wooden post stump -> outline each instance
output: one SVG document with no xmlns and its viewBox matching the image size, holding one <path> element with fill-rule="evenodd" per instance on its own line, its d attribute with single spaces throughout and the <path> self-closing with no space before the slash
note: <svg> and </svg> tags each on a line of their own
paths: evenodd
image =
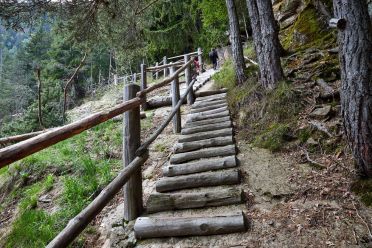
<svg viewBox="0 0 372 248">
<path fill-rule="evenodd" d="M 155 79 L 158 80 L 159 76 L 159 71 L 157 70 L 155 74 Z M 158 61 L 157 63 L 156 61 L 156 67 L 160 66 L 159 65 Z"/>
<path fill-rule="evenodd" d="M 141 64 L 141 91 L 147 88 L 147 75 L 146 68 L 147 68 L 146 64 Z M 144 98 L 144 103 L 142 105 L 142 110 L 144 111 L 148 109 L 147 98 L 146 100 L 146 95 L 142 98 Z"/>
<path fill-rule="evenodd" d="M 191 73 L 191 66 L 187 66 L 185 70 L 185 80 L 187 87 L 188 87 L 191 82 L 192 78 Z M 191 89 L 187 96 L 187 103 L 188 105 L 192 105 L 195 101 L 195 97 L 193 89 Z M 190 56 L 186 54 L 187 55 L 184 55 L 185 64 L 190 60 Z"/>
<path fill-rule="evenodd" d="M 202 53 L 202 49 L 200 48 L 198 48 L 198 60 L 200 67 L 199 74 L 200 76 L 203 72 L 203 62 Z"/>
<path fill-rule="evenodd" d="M 179 80 L 178 75 L 172 82 L 172 87 L 171 85 L 172 91 L 172 108 L 174 109 L 180 99 Z M 176 133 L 180 133 L 181 131 L 181 113 L 180 109 L 179 109 L 173 118 L 173 132 Z M 176 67 L 172 66 L 170 68 L 170 72 L 172 75 L 175 71 L 175 68 Z"/>
<path fill-rule="evenodd" d="M 134 109 L 125 113 L 124 112 L 123 125 L 123 159 L 124 167 L 128 166 L 136 157 L 135 152 L 139 148 L 141 143 L 140 138 L 140 108 L 138 107 Z M 142 179 L 141 168 L 138 169 L 129 180 L 124 187 L 124 219 L 128 221 L 136 219 L 141 214 L 143 210 L 142 189 Z M 130 84 L 124 87 L 124 101 L 127 101 L 131 99 L 136 97 L 137 92 L 141 89 L 139 86 L 134 84 Z"/>
<path fill-rule="evenodd" d="M 164 68 L 164 78 L 168 76 L 168 68 Z M 164 56 L 163 61 L 163 65 L 167 65 L 167 58 L 168 57 Z"/>
</svg>

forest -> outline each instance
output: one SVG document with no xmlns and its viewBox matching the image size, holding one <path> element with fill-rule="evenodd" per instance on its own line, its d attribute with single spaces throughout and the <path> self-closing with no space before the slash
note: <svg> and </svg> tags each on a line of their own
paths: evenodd
<svg viewBox="0 0 372 248">
<path fill-rule="evenodd" d="M 0 247 L 304 247 L 369 247 L 372 242 L 372 0 L 308 0 L 93 0 L 89 1 L 7 0 L 0 3 Z M 128 217 L 129 191 L 129 181 L 85 224 L 63 241 L 57 240 L 72 225 L 85 222 L 83 213 L 104 195 L 136 158 L 146 157 L 137 176 L 141 199 L 134 218 Z M 138 120 L 139 144 L 125 136 L 131 126 L 124 111 L 111 117 L 83 129 L 68 129 L 97 114 L 97 119 L 119 107 L 124 108 L 123 91 L 128 85 L 128 77 L 141 88 L 136 97 L 146 96 Z M 234 231 L 237 216 L 227 214 L 239 212 L 243 214 L 244 230 Z M 65 128 L 67 137 L 56 141 L 39 141 L 57 133 Z M 161 191 L 169 178 L 170 184 L 193 185 Z M 151 216 L 151 204 L 167 210 Z M 239 182 L 232 182 L 232 169 L 238 167 Z M 167 66 L 165 60 L 178 55 L 182 59 Z M 181 169 L 181 165 L 190 166 L 183 174 L 169 176 Z M 148 147 L 139 153 L 141 142 L 150 140 Z M 217 215 L 227 217 L 226 223 L 211 218 Z M 143 217 L 155 221 L 142 227 Z M 212 114 L 207 118 L 197 114 L 199 110 Z M 136 146 L 135 153 L 127 155 L 132 146 Z M 204 168 L 191 172 L 198 163 Z M 173 124 L 161 127 L 168 118 Z M 217 177 L 221 182 L 207 184 Z M 162 106 L 149 107 L 158 101 Z M 182 154 L 193 157 L 182 160 Z M 186 104 L 181 104 L 184 91 Z M 192 141 L 195 133 L 201 137 Z M 167 118 L 173 111 L 176 117 Z M 234 151 L 230 154 L 228 150 L 232 145 Z M 141 237 L 140 227 L 145 230 Z M 152 90 L 145 94 L 146 87 Z"/>
</svg>

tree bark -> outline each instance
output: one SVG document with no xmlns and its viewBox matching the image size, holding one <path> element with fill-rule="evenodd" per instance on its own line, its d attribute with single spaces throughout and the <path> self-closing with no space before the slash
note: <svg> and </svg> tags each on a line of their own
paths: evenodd
<svg viewBox="0 0 372 248">
<path fill-rule="evenodd" d="M 40 68 L 37 68 L 36 75 L 37 73 L 38 87 L 38 116 L 40 129 L 44 129 L 43 121 L 42 116 L 42 104 L 41 93 L 42 89 L 41 78 L 41 72 Z"/>
<path fill-rule="evenodd" d="M 242 85 L 246 80 L 247 79 L 244 72 L 245 66 L 243 51 L 240 35 L 239 24 L 236 8 L 234 1 L 235 0 L 226 0 L 227 9 L 229 18 L 229 22 L 230 38 L 232 50 L 234 64 L 236 72 L 236 76 L 238 85 Z"/>
<path fill-rule="evenodd" d="M 341 78 L 342 82 L 341 97 L 342 114 L 344 122 L 344 127 L 346 136 L 355 158 L 357 167 L 362 176 L 372 177 L 372 32 L 371 21 L 368 12 L 367 0 L 357 0 L 349 1 L 333 0 L 336 17 L 346 19 L 346 26 L 344 30 L 339 30 L 338 39 L 340 51 L 339 56 L 341 71 Z"/>
<path fill-rule="evenodd" d="M 247 4 L 252 25 L 254 43 L 260 69 L 260 80 L 262 85 L 266 88 L 273 89 L 279 81 L 283 80 L 284 76 L 280 61 L 281 47 L 276 26 L 277 25 L 274 17 L 271 0 L 247 0 Z"/>
</svg>

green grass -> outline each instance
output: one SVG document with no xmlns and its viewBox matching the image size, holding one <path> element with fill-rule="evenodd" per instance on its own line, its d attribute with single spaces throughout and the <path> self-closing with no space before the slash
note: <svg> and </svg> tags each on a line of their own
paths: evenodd
<svg viewBox="0 0 372 248">
<path fill-rule="evenodd" d="M 266 130 L 261 134 L 256 137 L 253 143 L 254 145 L 258 147 L 267 149 L 273 152 L 279 151 L 282 147 L 285 142 L 285 137 L 286 135 L 290 130 L 288 125 L 275 123 L 276 124 L 273 124 Z"/>
<path fill-rule="evenodd" d="M 6 247 L 43 247 L 60 231 L 64 228 L 67 223 L 96 197 L 99 193 L 115 176 L 115 172 L 121 165 L 121 161 L 108 157 L 109 152 L 121 149 L 122 141 L 121 135 L 122 129 L 121 123 L 116 123 L 111 120 L 92 129 L 26 158 L 14 165 L 14 175 L 18 175 L 18 180 L 27 186 L 13 190 L 7 198 L 20 199 L 18 206 L 19 212 L 9 235 L 6 239 Z M 38 200 L 41 195 L 51 190 L 58 181 L 62 187 L 61 192 L 52 204 L 60 206 L 59 210 L 51 214 L 38 206 Z M 85 237 L 80 237 L 76 242 L 83 243 Z"/>
<path fill-rule="evenodd" d="M 372 207 L 372 179 L 361 179 L 354 182 L 351 187 L 351 190 L 359 196 L 361 201 L 369 207 Z"/>
</svg>

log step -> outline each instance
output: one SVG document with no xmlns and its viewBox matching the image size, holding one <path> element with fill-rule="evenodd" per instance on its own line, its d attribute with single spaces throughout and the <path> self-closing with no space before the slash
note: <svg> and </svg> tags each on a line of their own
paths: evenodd
<svg viewBox="0 0 372 248">
<path fill-rule="evenodd" d="M 141 217 L 136 220 L 134 227 L 135 237 L 139 239 L 185 236 L 202 236 L 243 232 L 247 230 L 247 223 L 243 212 L 239 214 L 225 216 L 207 217 L 170 218 L 160 218 Z"/>
<path fill-rule="evenodd" d="M 222 94 L 217 94 L 209 96 L 201 97 L 196 98 L 196 102 L 208 101 L 215 100 L 226 99 L 227 93 L 220 93 Z"/>
<path fill-rule="evenodd" d="M 183 153 L 197 150 L 202 149 L 213 147 L 225 146 L 234 144 L 233 143 L 233 137 L 231 136 L 228 136 L 224 137 L 219 137 L 203 140 L 190 142 L 180 143 L 176 143 L 173 147 L 173 152 L 177 154 L 178 153 Z"/>
<path fill-rule="evenodd" d="M 170 159 L 170 163 L 173 164 L 178 164 L 189 161 L 199 159 L 205 158 L 218 157 L 236 155 L 236 150 L 235 145 L 227 145 L 229 146 L 220 147 L 210 148 L 194 151 L 184 153 L 180 153 L 172 155 Z"/>
<path fill-rule="evenodd" d="M 195 162 L 180 164 L 175 165 L 171 164 L 167 164 L 169 165 L 163 167 L 163 175 L 167 177 L 171 177 L 175 176 L 186 175 L 190 174 L 203 172 L 223 169 L 232 168 L 237 166 L 237 161 L 235 156 L 230 156 L 221 158 L 214 159 L 210 159 L 202 160 Z"/>
<path fill-rule="evenodd" d="M 228 116 L 224 117 L 218 118 L 204 120 L 200 121 L 189 122 L 185 124 L 184 128 L 188 128 L 193 127 L 206 125 L 215 124 L 221 123 L 227 121 L 231 121 L 230 117 Z"/>
<path fill-rule="evenodd" d="M 227 88 L 223 88 L 221 89 L 216 90 L 204 91 L 195 93 L 196 98 L 197 97 L 201 97 L 214 95 L 222 93 L 227 93 L 228 91 L 228 89 Z"/>
<path fill-rule="evenodd" d="M 209 115 L 218 113 L 228 110 L 228 108 L 225 104 L 225 106 L 218 108 L 210 110 L 204 111 L 199 111 L 188 115 L 190 116 L 193 117 L 191 116 L 204 115 Z"/>
<path fill-rule="evenodd" d="M 212 138 L 221 137 L 232 136 L 233 134 L 233 129 L 231 128 L 228 128 L 219 130 L 215 131 L 210 131 L 202 133 L 193 134 L 189 135 L 184 135 L 180 137 L 178 142 L 182 143 L 208 139 Z"/>
<path fill-rule="evenodd" d="M 218 113 L 211 114 L 206 112 L 198 113 L 200 114 L 195 114 L 191 115 L 187 118 L 186 123 L 195 121 L 208 120 L 206 119 L 220 118 L 230 116 L 229 111 L 227 110 L 223 111 L 222 112 L 216 111 Z"/>
<path fill-rule="evenodd" d="M 170 194 L 164 193 L 159 193 L 151 194 L 147 202 L 147 206 L 146 207 L 147 213 L 153 213 L 165 211 L 172 211 L 177 210 L 198 208 L 211 207 L 230 205 L 243 203 L 244 199 L 243 191 L 239 189 L 227 189 L 221 190 L 217 192 L 183 193 L 174 193 Z"/>
<path fill-rule="evenodd" d="M 213 100 L 215 101 L 200 102 L 196 102 L 192 105 L 192 109 L 196 109 L 204 107 L 212 106 L 214 105 L 226 103 L 226 100 Z"/>
<path fill-rule="evenodd" d="M 207 111 L 220 108 L 225 107 L 227 107 L 227 103 L 221 103 L 219 104 L 214 104 L 210 106 L 208 106 L 197 108 L 196 109 L 192 108 L 190 111 L 191 114 L 195 113 Z"/>
<path fill-rule="evenodd" d="M 192 134 L 197 133 L 211 131 L 223 129 L 232 127 L 232 124 L 230 120 L 221 123 L 205 125 L 198 126 L 187 128 L 182 129 L 181 134 L 184 135 Z"/>
<path fill-rule="evenodd" d="M 239 184 L 241 178 L 240 171 L 235 169 L 231 169 L 229 170 L 201 173 L 195 174 L 182 176 L 170 177 L 164 177 L 159 179 L 156 183 L 156 191 L 161 193 L 166 192 L 183 189 L 215 186 Z"/>
</svg>

